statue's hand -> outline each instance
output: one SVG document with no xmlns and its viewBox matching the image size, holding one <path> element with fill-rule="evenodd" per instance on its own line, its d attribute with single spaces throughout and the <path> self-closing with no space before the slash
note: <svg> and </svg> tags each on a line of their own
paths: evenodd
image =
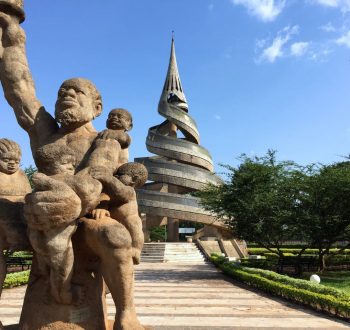
<svg viewBox="0 0 350 330">
<path fill-rule="evenodd" d="M 115 139 L 116 131 L 111 130 L 107 129 L 104 130 L 98 133 L 98 138 L 104 140 L 111 139 Z"/>
<path fill-rule="evenodd" d="M 66 184 L 49 177 L 41 173 L 36 173 L 33 177 L 33 181 L 35 188 L 34 192 L 26 195 L 25 200 L 24 214 L 29 226 L 38 229 L 43 230 L 67 225 L 77 219 L 81 211 L 81 201 L 77 194 Z"/>
<path fill-rule="evenodd" d="M 105 129 L 98 134 L 98 138 L 96 142 L 98 143 L 99 140 L 108 140 L 110 139 L 118 141 L 122 149 L 128 148 L 131 143 L 131 139 L 129 135 L 126 132 L 122 131 L 113 130 L 109 129 Z"/>
<path fill-rule="evenodd" d="M 3 12 L 0 12 L 0 27 L 3 28 L 7 28 L 11 23 L 13 19 L 11 16 Z"/>
<path fill-rule="evenodd" d="M 100 220 L 106 217 L 110 217 L 110 212 L 108 210 L 102 209 L 94 209 L 91 213 L 92 217 L 96 220 Z"/>
<path fill-rule="evenodd" d="M 114 174 L 104 167 L 100 166 L 95 166 L 91 168 L 90 169 L 90 175 L 95 179 L 101 182 L 103 182 L 107 180 Z"/>
</svg>

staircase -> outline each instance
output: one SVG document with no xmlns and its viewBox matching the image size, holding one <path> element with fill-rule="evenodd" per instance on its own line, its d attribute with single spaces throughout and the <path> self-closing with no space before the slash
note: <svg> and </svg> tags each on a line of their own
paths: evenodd
<svg viewBox="0 0 350 330">
<path fill-rule="evenodd" d="M 141 263 L 151 263 L 149 262 L 158 263 L 205 263 L 205 259 L 197 247 L 194 243 L 145 243 L 141 255 Z"/>
</svg>

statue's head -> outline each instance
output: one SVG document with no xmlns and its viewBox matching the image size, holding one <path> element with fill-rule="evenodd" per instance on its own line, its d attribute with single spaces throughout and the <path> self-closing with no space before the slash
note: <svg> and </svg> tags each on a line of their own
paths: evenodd
<svg viewBox="0 0 350 330">
<path fill-rule="evenodd" d="M 102 99 L 100 94 L 92 82 L 83 78 L 73 78 L 63 82 L 58 92 L 58 95 L 55 107 L 55 118 L 63 127 L 79 127 L 90 122 L 102 113 Z"/>
<path fill-rule="evenodd" d="M 118 168 L 116 175 L 117 175 L 119 180 L 125 185 L 130 186 L 136 188 L 138 188 L 144 185 L 147 180 L 148 176 L 148 172 L 146 168 L 143 164 L 134 162 L 124 164 Z"/>
<path fill-rule="evenodd" d="M 76 164 L 76 157 L 74 151 L 66 145 L 61 145 L 57 143 L 52 143 L 54 144 L 47 145 L 43 148 L 38 149 L 35 154 L 36 162 L 40 171 L 45 173 L 46 175 L 67 174 L 74 175 Z"/>
<path fill-rule="evenodd" d="M 126 110 L 126 109 L 118 108 L 110 111 L 106 124 L 107 128 L 113 130 L 121 130 L 128 131 L 132 129 L 133 125 L 132 116 L 129 111 Z"/>
<path fill-rule="evenodd" d="M 21 151 L 20 147 L 16 142 L 3 138 L 4 139 L 0 139 L 0 172 L 11 175 L 12 174 L 16 173 L 18 171 L 21 158 Z"/>
</svg>

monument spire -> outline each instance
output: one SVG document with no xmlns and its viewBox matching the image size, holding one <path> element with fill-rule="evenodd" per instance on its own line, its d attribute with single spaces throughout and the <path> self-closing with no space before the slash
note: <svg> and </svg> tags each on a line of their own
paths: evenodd
<svg viewBox="0 0 350 330">
<path fill-rule="evenodd" d="M 174 40 L 172 36 L 170 57 L 168 69 L 157 112 L 166 119 L 158 125 L 149 128 L 146 144 L 147 150 L 156 156 L 138 158 L 134 161 L 143 163 L 148 171 L 148 181 L 142 188 L 137 191 L 139 210 L 143 213 L 147 228 L 167 223 L 168 241 L 179 241 L 178 221 L 190 221 L 202 223 L 209 226 L 213 226 L 221 230 L 228 231 L 224 221 L 209 213 L 201 207 L 199 199 L 188 195 L 191 192 L 202 189 L 209 183 L 216 185 L 220 184 L 222 180 L 213 173 L 213 161 L 210 154 L 204 147 L 200 145 L 198 128 L 194 119 L 190 116 L 186 99 L 181 82 L 176 61 Z M 176 135 L 177 131 L 181 132 L 183 137 Z"/>
<path fill-rule="evenodd" d="M 188 111 L 188 107 L 186 98 L 183 89 L 179 73 L 176 59 L 174 39 L 174 35 L 172 30 L 172 36 L 170 57 L 169 62 L 168 69 L 163 89 L 160 99 L 160 101 L 166 100 L 170 103 L 178 106 L 185 111 Z"/>
</svg>

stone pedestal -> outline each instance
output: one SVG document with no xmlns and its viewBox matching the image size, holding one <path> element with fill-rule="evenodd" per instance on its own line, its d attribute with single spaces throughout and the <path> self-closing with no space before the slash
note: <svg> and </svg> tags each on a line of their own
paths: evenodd
<svg viewBox="0 0 350 330">
<path fill-rule="evenodd" d="M 71 305 L 57 304 L 50 294 L 50 288 L 47 276 L 37 276 L 37 266 L 34 259 L 33 266 L 27 290 L 25 295 L 19 328 L 25 330 L 71 330 L 75 329 L 94 330 L 110 330 L 114 328 L 108 324 L 107 315 L 107 310 L 105 300 L 105 289 L 101 273 L 95 269 L 92 273 L 87 266 L 84 270 L 74 274 L 72 284 L 72 288 L 74 297 Z M 85 255 L 82 261 L 83 254 L 76 254 L 77 264 L 85 263 L 88 267 L 87 261 L 91 261 L 89 257 Z"/>
</svg>

